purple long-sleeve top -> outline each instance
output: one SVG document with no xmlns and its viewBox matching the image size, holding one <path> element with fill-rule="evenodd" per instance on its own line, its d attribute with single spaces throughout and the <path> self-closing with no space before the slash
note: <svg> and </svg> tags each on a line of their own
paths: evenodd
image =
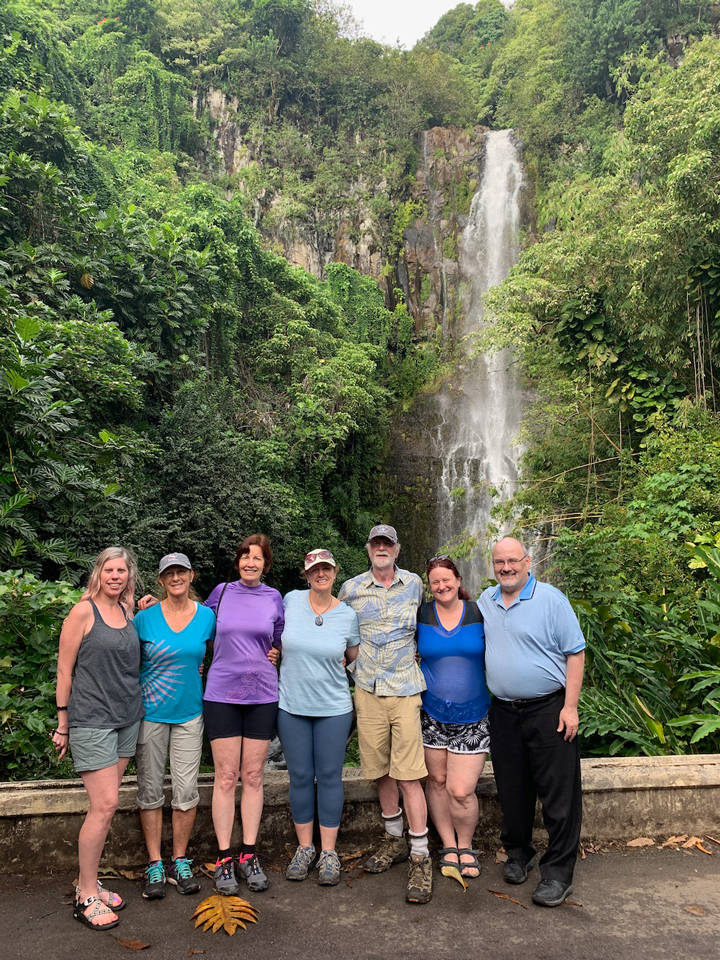
<svg viewBox="0 0 720 960">
<path fill-rule="evenodd" d="M 284 611 L 281 594 L 276 590 L 262 583 L 255 587 L 248 587 L 237 581 L 228 584 L 218 611 L 218 603 L 224 584 L 218 584 L 205 602 L 217 615 L 217 621 L 213 659 L 209 669 L 204 699 L 209 701 L 242 704 L 270 703 L 278 700 L 278 676 L 276 667 L 268 661 L 267 654 L 272 646 L 280 646 L 284 625 Z"/>
</svg>

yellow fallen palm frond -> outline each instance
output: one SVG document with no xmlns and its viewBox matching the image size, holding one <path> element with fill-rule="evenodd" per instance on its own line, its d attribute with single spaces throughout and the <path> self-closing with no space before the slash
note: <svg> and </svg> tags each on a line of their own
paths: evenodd
<svg viewBox="0 0 720 960">
<path fill-rule="evenodd" d="M 222 927 L 231 937 L 239 926 L 246 930 L 245 920 L 256 924 L 258 917 L 258 911 L 247 901 L 239 897 L 231 896 L 212 895 L 201 902 L 196 909 L 191 918 L 196 920 L 195 927 L 203 926 L 204 932 L 211 928 L 214 934 Z"/>
</svg>

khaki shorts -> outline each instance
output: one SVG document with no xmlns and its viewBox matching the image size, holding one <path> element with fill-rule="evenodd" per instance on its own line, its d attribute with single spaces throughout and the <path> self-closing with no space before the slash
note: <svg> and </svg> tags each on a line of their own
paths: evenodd
<svg viewBox="0 0 720 960">
<path fill-rule="evenodd" d="M 156 809 L 164 805 L 164 778 L 169 751 L 172 788 L 172 806 L 174 810 L 185 811 L 195 808 L 199 803 L 198 776 L 201 758 L 204 726 L 202 713 L 196 718 L 181 724 L 173 724 L 143 720 L 137 742 L 136 757 L 138 790 L 136 803 L 140 809 Z"/>
<path fill-rule="evenodd" d="M 421 694 L 398 697 L 381 697 L 355 686 L 355 699 L 360 757 L 364 778 L 375 781 L 388 774 L 396 780 L 418 780 L 427 776 L 427 769 L 425 764 L 420 717 Z"/>
</svg>

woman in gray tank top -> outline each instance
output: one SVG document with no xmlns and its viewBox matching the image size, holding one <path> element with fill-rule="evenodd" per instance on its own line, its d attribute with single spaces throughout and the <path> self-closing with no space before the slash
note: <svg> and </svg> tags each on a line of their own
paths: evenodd
<svg viewBox="0 0 720 960">
<path fill-rule="evenodd" d="M 144 712 L 139 683 L 140 645 L 132 620 L 133 600 L 136 565 L 133 555 L 123 547 L 110 547 L 98 555 L 81 601 L 70 611 L 61 631 L 58 661 L 56 695 L 58 723 L 52 738 L 61 758 L 70 746 L 75 767 L 82 779 L 90 800 L 89 810 L 79 834 L 79 879 L 74 905 L 73 917 L 95 931 L 118 925 L 116 912 L 126 906 L 121 897 L 103 888 L 98 879 L 98 868 L 108 830 L 118 803 L 119 787 L 130 757 L 134 755 L 139 726 Z"/>
</svg>

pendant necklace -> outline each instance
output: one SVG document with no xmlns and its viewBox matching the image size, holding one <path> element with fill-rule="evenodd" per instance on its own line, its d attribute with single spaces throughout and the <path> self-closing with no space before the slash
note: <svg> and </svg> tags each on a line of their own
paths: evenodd
<svg viewBox="0 0 720 960">
<path fill-rule="evenodd" d="M 309 596 L 309 601 L 311 608 L 312 612 L 316 614 L 315 619 L 315 624 L 318 626 L 322 626 L 324 621 L 322 614 L 327 613 L 332 605 L 332 596 L 330 597 L 330 603 L 326 609 L 321 614 L 316 611 L 312 603 L 312 601 Z"/>
</svg>

